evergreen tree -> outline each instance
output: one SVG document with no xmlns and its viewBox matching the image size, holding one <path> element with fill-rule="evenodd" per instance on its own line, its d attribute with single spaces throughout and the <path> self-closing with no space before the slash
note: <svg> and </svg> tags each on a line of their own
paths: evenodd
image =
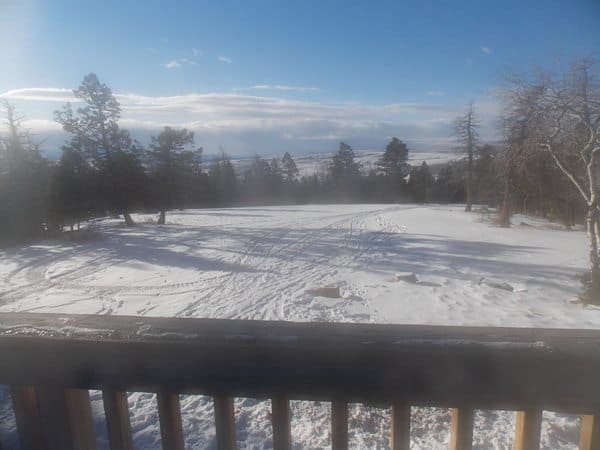
<svg viewBox="0 0 600 450">
<path fill-rule="evenodd" d="M 47 161 L 41 157 L 38 147 L 32 143 L 28 132 L 21 127 L 21 119 L 16 113 L 14 106 L 3 100 L 0 105 L 6 118 L 6 137 L 0 140 L 0 198 L 0 242 L 6 243 L 30 238 L 35 236 L 47 229 L 47 197 L 49 182 L 49 169 Z"/>
<path fill-rule="evenodd" d="M 272 189 L 273 176 L 272 167 L 269 163 L 258 155 L 255 155 L 250 164 L 245 171 L 243 176 L 244 190 L 244 196 L 252 202 L 267 201 L 269 197 L 273 197 L 275 193 Z"/>
<path fill-rule="evenodd" d="M 391 141 L 387 145 L 384 153 L 376 164 L 379 171 L 386 176 L 398 180 L 404 179 L 410 173 L 410 167 L 408 163 L 408 158 L 409 150 L 406 144 L 394 136 Z"/>
<path fill-rule="evenodd" d="M 91 158 L 93 164 L 99 171 L 104 181 L 103 192 L 109 211 L 123 215 L 128 225 L 134 225 L 128 210 L 138 199 L 133 195 L 141 193 L 141 186 L 133 184 L 141 180 L 141 166 L 139 159 L 141 149 L 133 142 L 128 132 L 119 128 L 120 106 L 108 86 L 100 82 L 94 73 L 86 75 L 80 87 L 72 92 L 86 105 L 74 112 L 70 104 L 66 104 L 62 111 L 55 111 L 55 119 L 71 137 L 72 145 L 80 148 L 86 158 Z"/>
<path fill-rule="evenodd" d="M 360 174 L 360 163 L 354 160 L 354 150 L 347 144 L 343 142 L 340 142 L 340 147 L 336 154 L 333 157 L 329 166 L 329 174 L 335 185 L 346 185 L 350 182 L 354 181 Z"/>
<path fill-rule="evenodd" d="M 411 192 L 415 201 L 419 203 L 424 203 L 429 201 L 434 182 L 434 178 L 426 162 L 424 160 L 421 166 L 412 168 L 408 184 Z"/>
<path fill-rule="evenodd" d="M 209 178 L 213 193 L 213 200 L 219 205 L 229 205 L 233 203 L 237 193 L 237 177 L 232 163 L 227 154 L 222 150 L 220 157 L 211 164 L 209 171 Z"/>
<path fill-rule="evenodd" d="M 435 179 L 434 185 L 431 192 L 430 200 L 445 203 L 458 203 L 464 201 L 464 182 L 462 173 L 463 171 L 460 163 L 454 162 L 450 162 L 441 167 Z"/>
<path fill-rule="evenodd" d="M 299 174 L 299 171 L 294 160 L 288 152 L 285 152 L 282 159 L 281 169 L 283 177 L 284 182 L 290 184 L 295 182 Z"/>
<path fill-rule="evenodd" d="M 172 208 L 178 204 L 182 204 L 184 192 L 186 188 L 185 183 L 187 177 L 186 170 L 190 170 L 198 158 L 202 149 L 193 149 L 194 141 L 194 133 L 185 129 L 177 130 L 170 127 L 165 127 L 157 137 L 152 137 L 149 152 L 152 170 L 155 181 L 154 185 L 160 209 L 159 224 L 164 224 L 166 219 L 166 210 Z"/>
<path fill-rule="evenodd" d="M 61 158 L 54 171 L 53 182 L 51 191 L 52 195 L 52 221 L 55 227 L 60 228 L 68 226 L 72 229 L 75 224 L 87 219 L 93 215 L 93 209 L 98 207 L 98 200 L 94 187 L 98 181 L 96 172 L 83 157 L 82 153 L 75 140 L 68 145 L 64 146 Z"/>
</svg>

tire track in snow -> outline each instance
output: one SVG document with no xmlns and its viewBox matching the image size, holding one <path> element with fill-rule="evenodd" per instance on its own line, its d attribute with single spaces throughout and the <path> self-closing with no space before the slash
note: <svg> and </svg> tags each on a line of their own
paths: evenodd
<svg viewBox="0 0 600 450">
<path fill-rule="evenodd" d="M 301 223 L 293 222 L 293 227 L 279 237 L 280 239 L 290 233 L 300 231 L 300 239 L 285 245 L 276 245 L 272 244 L 260 253 L 253 251 L 248 253 L 248 258 L 256 258 L 255 265 L 265 267 L 266 272 L 276 273 L 277 277 L 261 275 L 255 275 L 245 279 L 233 277 L 227 281 L 231 284 L 237 279 L 238 283 L 233 293 L 220 292 L 220 296 L 241 305 L 236 312 L 235 318 L 268 319 L 286 320 L 284 301 L 290 297 L 289 291 L 291 287 L 296 293 L 299 289 L 306 288 L 308 283 L 316 284 L 337 272 L 338 267 L 346 265 L 360 256 L 351 252 L 345 257 L 334 259 L 325 254 L 316 257 L 294 276 L 293 270 L 283 274 L 279 269 L 288 266 L 290 260 L 299 260 L 298 256 L 306 253 L 311 247 L 320 243 L 324 239 L 330 239 L 332 231 L 350 222 L 364 227 L 366 217 L 381 215 L 385 212 L 398 210 L 397 206 L 359 213 L 348 213 L 310 219 Z M 341 248 L 348 248 L 353 238 L 345 228 L 340 241 Z M 312 232 L 306 232 L 306 225 L 324 223 L 325 225 Z M 267 292 L 267 295 L 254 296 L 248 301 L 248 292 Z M 388 228 L 375 232 L 378 236 L 390 231 Z M 265 266 L 265 264 L 272 256 L 278 258 Z"/>
</svg>

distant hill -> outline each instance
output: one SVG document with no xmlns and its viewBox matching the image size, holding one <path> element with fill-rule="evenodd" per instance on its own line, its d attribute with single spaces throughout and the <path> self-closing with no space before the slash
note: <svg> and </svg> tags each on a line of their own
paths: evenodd
<svg viewBox="0 0 600 450">
<path fill-rule="evenodd" d="M 301 176 L 311 175 L 326 167 L 334 153 L 332 152 L 312 152 L 300 154 L 292 154 L 298 168 Z M 459 156 L 453 152 L 413 152 L 409 154 L 409 163 L 414 166 L 419 165 L 424 161 L 433 168 L 438 167 L 452 160 L 459 159 Z M 382 154 L 384 150 L 355 150 L 356 159 L 362 163 L 363 167 L 368 170 L 376 167 L 376 162 Z M 239 174 L 250 162 L 254 158 L 251 156 L 230 156 L 233 166 Z M 205 165 L 209 165 L 218 156 L 212 155 L 204 155 Z M 259 155 L 265 160 L 270 161 L 273 157 L 277 157 L 281 158 L 282 154 L 275 155 Z"/>
</svg>

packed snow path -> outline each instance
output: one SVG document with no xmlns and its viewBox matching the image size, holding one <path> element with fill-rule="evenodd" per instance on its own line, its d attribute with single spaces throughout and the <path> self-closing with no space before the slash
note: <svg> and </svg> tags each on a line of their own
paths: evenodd
<svg viewBox="0 0 600 450">
<path fill-rule="evenodd" d="M 232 318 L 303 321 L 336 321 L 468 325 L 600 328 L 600 311 L 571 303 L 581 286 L 576 276 L 586 268 L 586 240 L 583 232 L 562 230 L 545 222 L 518 217 L 512 229 L 495 228 L 487 214 L 463 212 L 461 206 L 369 205 L 314 205 L 197 210 L 168 213 L 164 227 L 151 223 L 151 216 L 136 216 L 139 225 L 130 229 L 111 219 L 93 224 L 84 239 L 63 239 L 0 251 L 0 311 L 54 312 Z M 293 403 L 293 437 L 299 448 L 316 448 L 328 445 L 328 404 Z M 269 403 L 240 398 L 236 405 L 239 444 L 243 448 L 261 448 L 270 444 Z M 351 406 L 350 433 L 354 448 L 372 448 L 388 445 L 389 413 L 383 410 Z M 194 449 L 215 446 L 211 399 L 192 396 L 182 399 L 187 443 Z M 448 440 L 448 413 L 443 410 L 414 408 L 412 437 L 415 448 L 442 448 Z M 129 396 L 137 448 L 161 447 L 153 395 L 138 393 Z M 504 448 L 512 439 L 512 413 L 483 411 L 476 416 L 475 448 Z M 576 420 L 553 415 L 545 422 L 543 440 L 546 448 L 572 448 L 576 440 Z M 306 292 L 324 286 L 340 286 L 341 298 L 323 298 Z M 397 272 L 415 273 L 418 282 L 397 280 Z M 95 409 L 101 411 L 100 397 L 95 395 Z"/>
</svg>

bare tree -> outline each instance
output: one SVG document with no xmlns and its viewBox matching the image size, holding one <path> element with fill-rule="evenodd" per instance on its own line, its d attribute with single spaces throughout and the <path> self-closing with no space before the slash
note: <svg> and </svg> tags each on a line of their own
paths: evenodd
<svg viewBox="0 0 600 450">
<path fill-rule="evenodd" d="M 600 302 L 600 256 L 599 251 L 600 227 L 600 90 L 593 75 L 594 61 L 582 60 L 561 76 L 555 77 L 546 74 L 539 75 L 531 82 L 520 81 L 515 83 L 511 89 L 513 101 L 518 102 L 521 98 L 526 104 L 527 138 L 533 145 L 529 148 L 547 152 L 556 166 L 575 188 L 585 203 L 587 210 L 586 222 L 589 245 L 590 271 L 582 298 L 587 301 Z"/>
<path fill-rule="evenodd" d="M 502 160 L 503 199 L 498 218 L 498 224 L 503 227 L 510 227 L 510 217 L 512 213 L 512 204 L 515 179 L 518 175 L 522 175 L 524 170 L 524 164 L 531 149 L 532 143 L 530 139 L 530 119 L 533 112 L 533 108 L 542 92 L 538 85 L 524 86 L 519 78 L 512 78 L 508 80 L 515 86 L 522 86 L 504 93 L 507 106 L 503 120 L 504 148 L 501 156 Z"/>
<path fill-rule="evenodd" d="M 465 211 L 470 212 L 472 208 L 472 196 L 473 165 L 478 137 L 477 131 L 479 124 L 475 117 L 473 102 L 470 102 L 464 115 L 457 118 L 454 124 L 454 134 L 461 145 L 458 150 L 467 157 L 467 167 L 465 184 L 466 190 L 466 202 Z"/>
<path fill-rule="evenodd" d="M 6 132 L 0 134 L 0 242 L 7 241 L 35 236 L 44 231 L 47 220 L 45 202 L 47 174 L 47 163 L 40 155 L 38 146 L 32 142 L 29 131 L 22 127 L 23 118 L 6 99 L 0 99 L 0 123 Z"/>
</svg>

